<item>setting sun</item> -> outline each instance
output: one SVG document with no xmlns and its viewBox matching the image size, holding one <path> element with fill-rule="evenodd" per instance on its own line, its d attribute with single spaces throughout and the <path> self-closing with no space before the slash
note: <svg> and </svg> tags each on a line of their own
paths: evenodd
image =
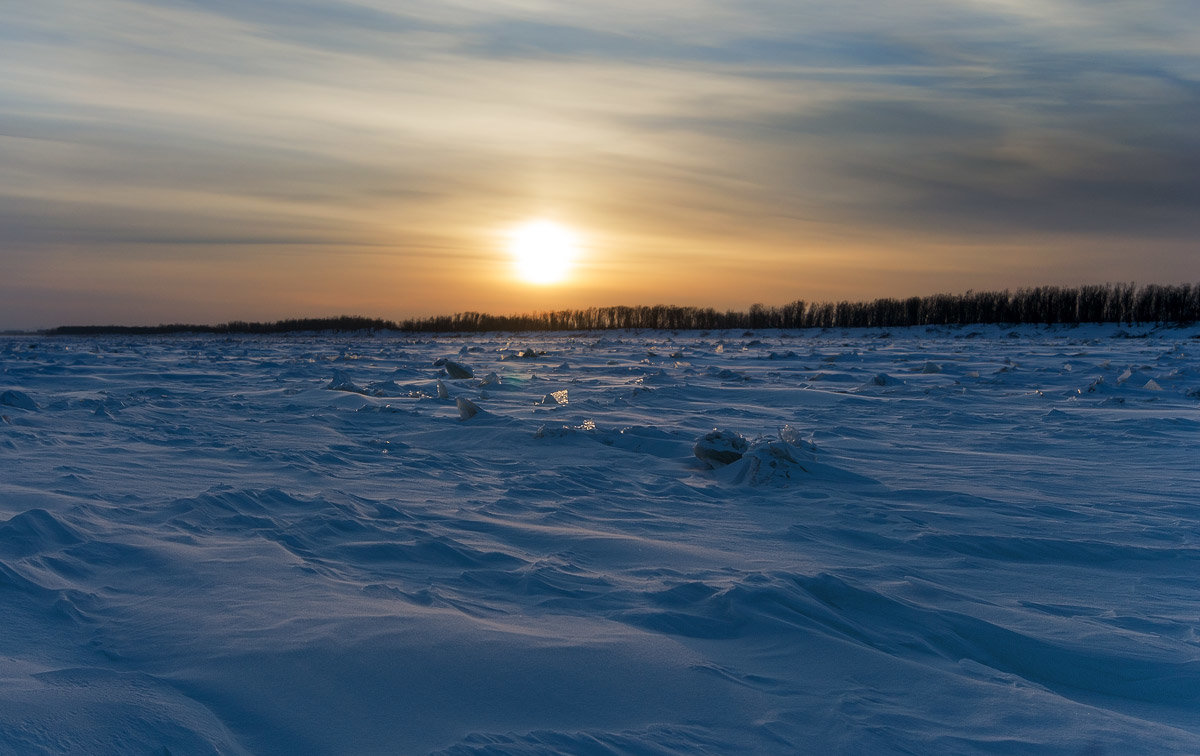
<svg viewBox="0 0 1200 756">
<path fill-rule="evenodd" d="M 579 252 L 579 242 L 577 234 L 563 225 L 547 220 L 533 220 L 514 228 L 508 235 L 508 251 L 512 256 L 518 278 L 527 283 L 542 285 L 560 283 L 566 279 Z"/>
</svg>

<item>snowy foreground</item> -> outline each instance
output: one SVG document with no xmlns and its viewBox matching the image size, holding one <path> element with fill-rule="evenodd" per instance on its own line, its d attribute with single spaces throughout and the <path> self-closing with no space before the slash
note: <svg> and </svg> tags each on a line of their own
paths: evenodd
<svg viewBox="0 0 1200 756">
<path fill-rule="evenodd" d="M 3 337 L 0 350 L 0 753 L 511 754 L 1152 754 L 1200 752 L 1200 329 L 1111 328 L 998 328 L 837 332 L 627 333 L 452 337 L 353 336 L 96 338 Z"/>
</svg>

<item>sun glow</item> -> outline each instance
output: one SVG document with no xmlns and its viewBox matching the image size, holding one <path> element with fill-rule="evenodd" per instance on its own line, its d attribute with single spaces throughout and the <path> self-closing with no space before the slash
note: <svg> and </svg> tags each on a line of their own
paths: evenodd
<svg viewBox="0 0 1200 756">
<path fill-rule="evenodd" d="M 513 259 L 517 277 L 524 282 L 541 285 L 560 283 L 566 279 L 579 252 L 579 240 L 577 234 L 563 225 L 547 220 L 533 220 L 514 228 L 508 235 L 508 250 Z"/>
</svg>

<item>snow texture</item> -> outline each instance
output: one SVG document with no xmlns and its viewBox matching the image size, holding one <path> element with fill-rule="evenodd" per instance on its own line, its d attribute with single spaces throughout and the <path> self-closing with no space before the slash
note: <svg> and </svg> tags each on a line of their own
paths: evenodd
<svg viewBox="0 0 1200 756">
<path fill-rule="evenodd" d="M 414 336 L 0 338 L 0 753 L 349 754 L 1200 754 L 1200 329 L 986 328 L 928 330 Z M 444 356 L 469 356 L 472 369 Z"/>
</svg>

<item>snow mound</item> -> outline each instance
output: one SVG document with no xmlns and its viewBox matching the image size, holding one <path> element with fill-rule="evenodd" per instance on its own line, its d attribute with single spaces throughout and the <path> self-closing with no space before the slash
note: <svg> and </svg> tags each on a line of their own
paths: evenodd
<svg viewBox="0 0 1200 756">
<path fill-rule="evenodd" d="M 357 385 L 351 380 L 346 372 L 339 370 L 335 370 L 332 378 L 329 384 L 324 387 L 328 390 L 342 391 L 354 393 L 364 393 L 363 389 Z"/>
<path fill-rule="evenodd" d="M 723 382 L 748 382 L 754 380 L 744 373 L 727 368 L 719 369 L 715 367 L 710 367 L 708 373 L 710 376 L 714 377 Z"/>
<path fill-rule="evenodd" d="M 729 466 L 730 482 L 754 486 L 775 485 L 784 485 L 811 471 L 804 464 L 812 458 L 812 454 L 783 440 L 768 437 L 755 440 L 741 458 Z"/>
<path fill-rule="evenodd" d="M 78 531 L 44 509 L 35 508 L 16 515 L 6 521 L 0 523 L 0 554 L 10 557 L 25 557 L 45 551 L 52 551 L 84 541 Z"/>
<path fill-rule="evenodd" d="M 0 394 L 0 405 L 9 406 L 32 411 L 39 409 L 33 399 L 26 394 L 22 392 L 14 390 L 7 390 Z"/>
<path fill-rule="evenodd" d="M 394 397 L 407 394 L 406 390 L 394 381 L 395 380 L 388 380 L 372 382 L 366 386 L 365 393 L 377 397 Z"/>
<path fill-rule="evenodd" d="M 627 385 L 645 386 L 654 385 L 674 385 L 677 380 L 660 368 L 659 370 L 640 376 L 627 382 Z"/>
<path fill-rule="evenodd" d="M 760 486 L 771 484 L 782 485 L 810 472 L 809 466 L 816 460 L 816 445 L 802 438 L 800 432 L 791 425 L 786 424 L 780 428 L 779 437 L 762 436 L 752 441 L 733 431 L 715 429 L 697 441 L 693 449 L 694 454 L 711 468 L 720 471 L 720 477 L 730 483 Z"/>
<path fill-rule="evenodd" d="M 583 434 L 591 435 L 596 432 L 595 422 L 589 419 L 577 425 L 561 425 L 555 426 L 548 424 L 541 424 L 534 434 L 534 439 L 564 439 Z"/>
<path fill-rule="evenodd" d="M 18 677 L 0 677 L 0 707 L 14 722 L 3 730 L 4 753 L 39 753 L 248 754 L 211 710 L 156 677 L 138 672 L 120 672 L 91 667 L 79 667 L 44 671 Z"/>
<path fill-rule="evenodd" d="M 677 434 L 666 431 L 655 426 L 627 426 L 614 433 L 607 433 L 599 440 L 605 445 L 628 452 L 644 454 L 666 459 L 686 458 L 689 443 Z"/>
</svg>

